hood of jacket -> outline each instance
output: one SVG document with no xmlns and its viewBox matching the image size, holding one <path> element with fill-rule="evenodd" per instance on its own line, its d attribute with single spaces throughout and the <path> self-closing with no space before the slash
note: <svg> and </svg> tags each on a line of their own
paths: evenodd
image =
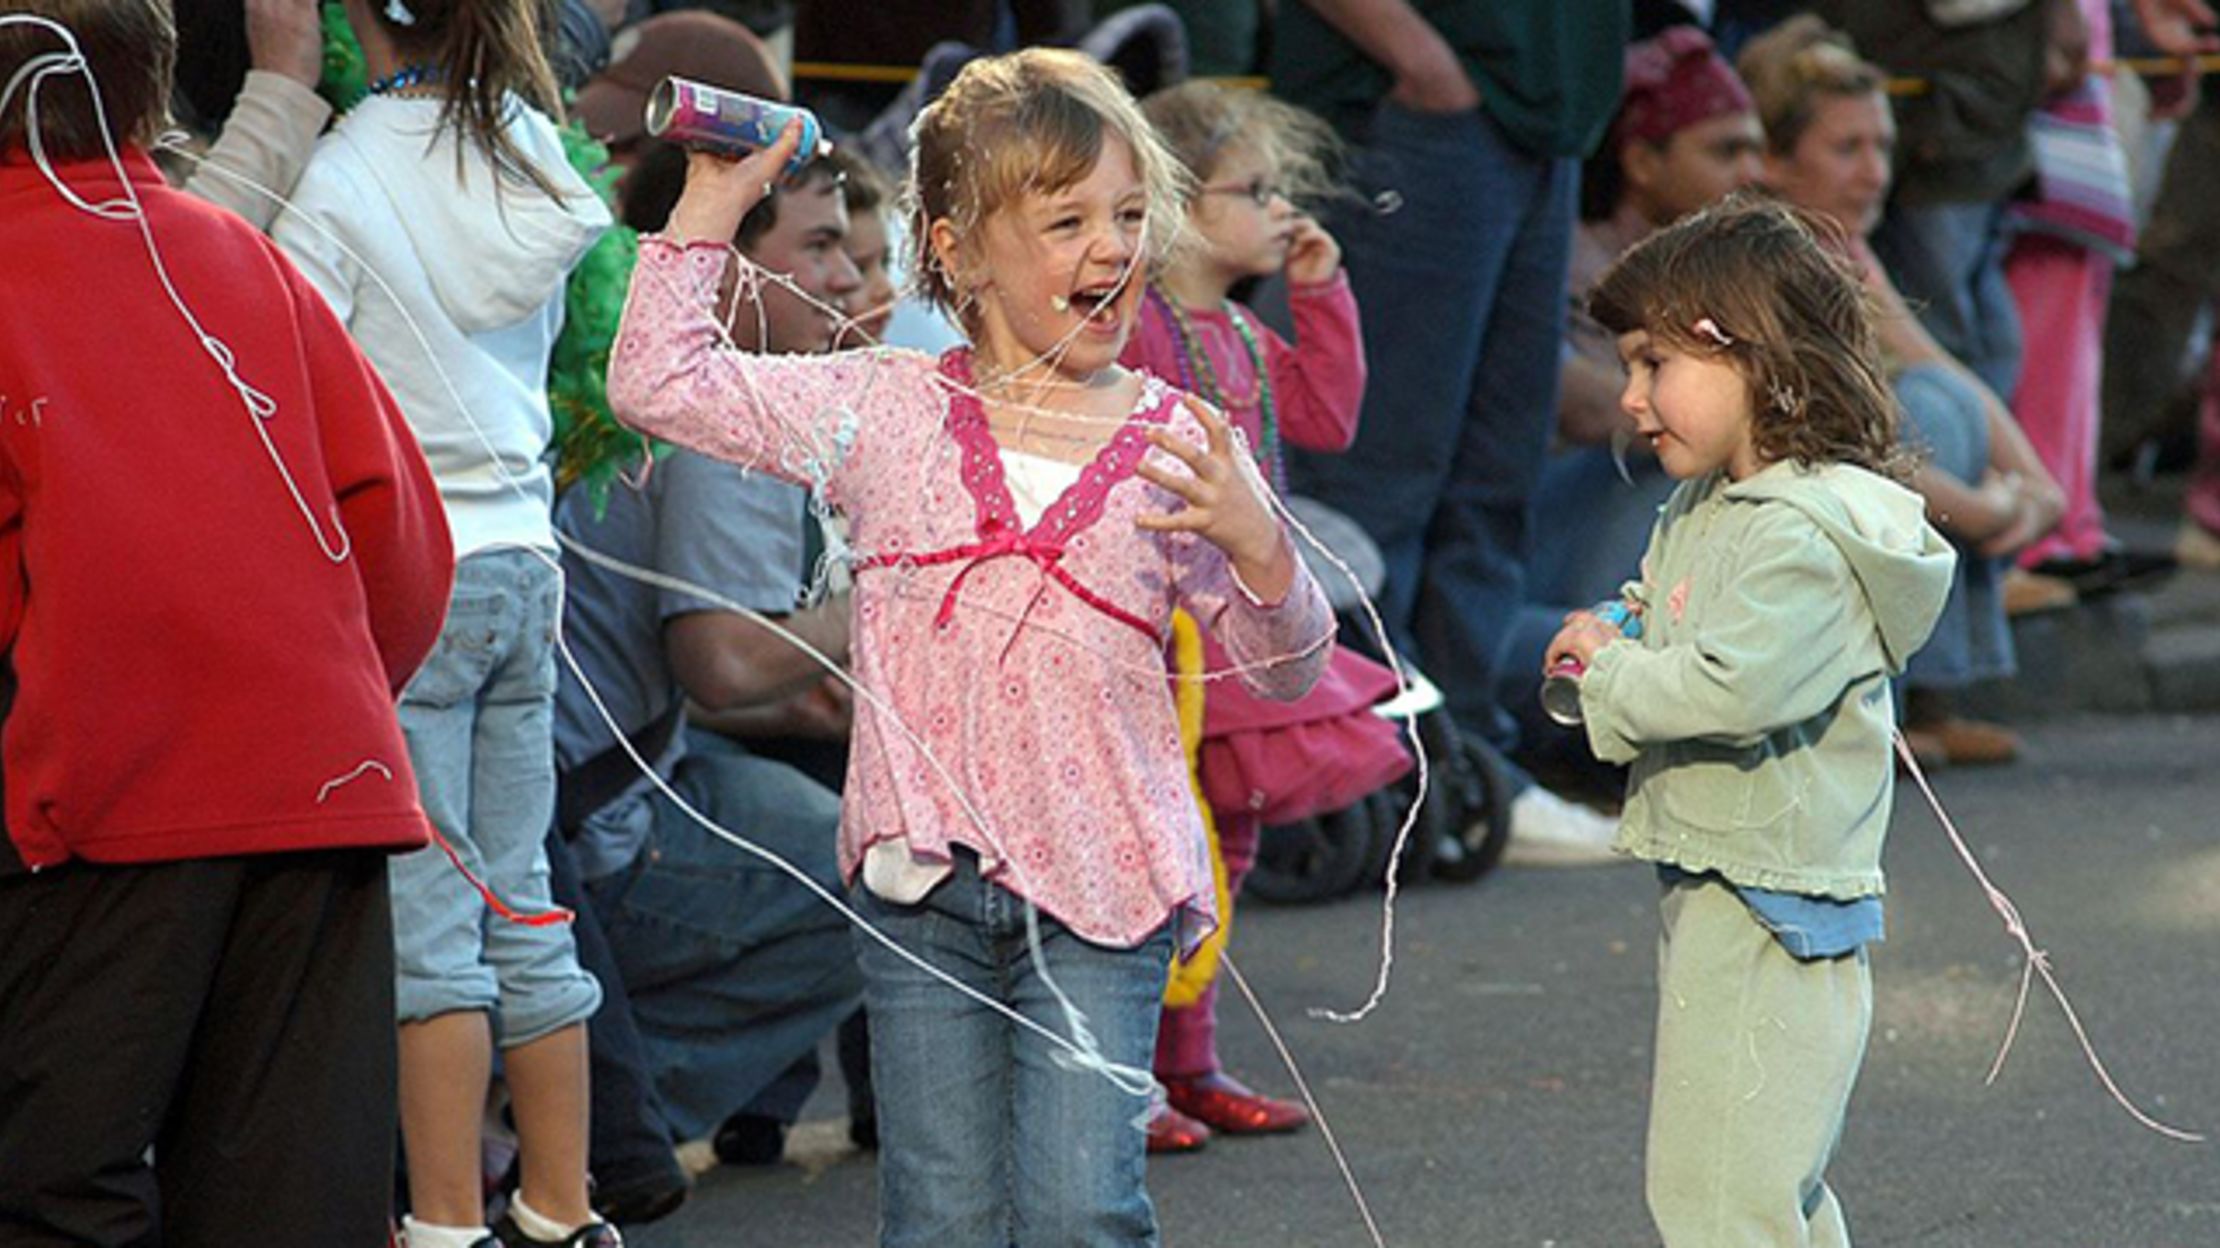
<svg viewBox="0 0 2220 1248">
<path fill-rule="evenodd" d="M 1956 556 L 1949 544 L 1925 519 L 1925 503 L 1915 492 L 1868 470 L 1839 464 L 1809 468 L 1782 462 L 1724 488 L 1722 501 L 1755 505 L 1784 504 L 1795 508 L 1815 523 L 1846 559 L 1870 607 L 1893 670 L 1899 670 L 1926 640 L 1950 592 Z"/>
<path fill-rule="evenodd" d="M 498 174 L 490 155 L 472 145 L 458 158 L 459 139 L 453 128 L 439 126 L 439 101 L 374 95 L 356 106 L 335 133 L 356 149 L 368 173 L 389 200 L 424 268 L 443 311 L 467 334 L 505 328 L 540 310 L 560 288 L 571 269 L 611 223 L 611 214 L 596 191 L 571 168 L 555 126 L 513 96 L 506 133 L 521 153 L 559 193 L 553 197 L 525 177 Z"/>
</svg>

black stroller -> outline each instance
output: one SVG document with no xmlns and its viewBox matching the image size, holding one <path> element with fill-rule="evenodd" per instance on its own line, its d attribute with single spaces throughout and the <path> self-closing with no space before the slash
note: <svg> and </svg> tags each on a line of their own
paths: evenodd
<svg viewBox="0 0 2220 1248">
<path fill-rule="evenodd" d="M 1502 759 L 1488 743 L 1461 733 L 1445 706 L 1442 692 L 1407 660 L 1398 656 L 1411 688 L 1374 708 L 1377 714 L 1415 728 L 1430 768 L 1429 787 L 1400 865 L 1400 879 L 1407 884 L 1433 879 L 1458 883 L 1474 882 L 1499 863 L 1509 837 L 1509 792 Z M 1384 879 L 1397 833 L 1418 789 L 1417 771 L 1347 807 L 1295 823 L 1265 826 L 1245 892 L 1269 903 L 1323 902 Z M 1354 572 L 1365 597 L 1376 596 L 1385 580 L 1385 566 L 1375 546 L 1353 521 L 1312 500 L 1294 496 L 1287 505 L 1304 527 Z M 1314 567 L 1340 621 L 1342 643 L 1384 661 L 1364 612 L 1357 584 L 1315 557 Z"/>
</svg>

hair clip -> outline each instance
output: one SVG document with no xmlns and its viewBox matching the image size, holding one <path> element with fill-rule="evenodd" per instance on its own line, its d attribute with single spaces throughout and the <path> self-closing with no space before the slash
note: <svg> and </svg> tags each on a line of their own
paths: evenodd
<svg viewBox="0 0 2220 1248">
<path fill-rule="evenodd" d="M 388 0 L 383 11 L 385 17 L 399 26 L 410 27 L 416 24 L 416 17 L 403 0 Z"/>
<path fill-rule="evenodd" d="M 1709 339 L 1721 347 L 1732 347 L 1736 341 L 1723 331 L 1712 318 L 1706 316 L 1695 321 L 1692 327 L 1693 332 Z"/>
</svg>

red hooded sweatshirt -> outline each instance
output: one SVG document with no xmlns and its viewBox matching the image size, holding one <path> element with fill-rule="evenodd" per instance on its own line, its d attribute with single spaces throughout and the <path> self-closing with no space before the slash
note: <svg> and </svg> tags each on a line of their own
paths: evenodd
<svg viewBox="0 0 2220 1248">
<path fill-rule="evenodd" d="M 0 160 L 0 650 L 15 691 L 0 726 L 0 778 L 7 838 L 0 869 L 84 860 L 121 863 L 344 847 L 417 848 L 427 835 L 393 702 L 439 635 L 453 560 L 438 494 L 399 410 L 318 295 L 266 239 L 233 215 L 168 188 L 145 153 L 129 148 L 123 163 L 172 286 L 213 343 L 205 343 L 171 299 L 137 220 L 99 218 L 71 204 L 20 150 Z M 55 166 L 55 175 L 90 205 L 120 200 L 123 182 L 103 159 Z M 225 357 L 256 396 L 254 410 L 226 373 Z"/>
</svg>

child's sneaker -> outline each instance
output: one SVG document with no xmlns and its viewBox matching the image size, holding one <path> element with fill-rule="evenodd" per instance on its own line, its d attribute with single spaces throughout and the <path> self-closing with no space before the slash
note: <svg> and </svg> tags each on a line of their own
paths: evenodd
<svg viewBox="0 0 2220 1248">
<path fill-rule="evenodd" d="M 537 1239 L 529 1235 L 517 1225 L 512 1215 L 506 1213 L 492 1225 L 493 1239 L 481 1242 L 482 1248 L 623 1248 L 623 1238 L 614 1226 L 604 1222 L 594 1222 L 580 1228 L 558 1241 Z"/>
<path fill-rule="evenodd" d="M 1510 812 L 1511 836 L 1502 861 L 1507 865 L 1568 867 L 1622 863 L 1633 860 L 1611 849 L 1617 830 L 1617 820 L 1555 795 L 1538 785 L 1532 785 L 1512 801 Z"/>
</svg>

